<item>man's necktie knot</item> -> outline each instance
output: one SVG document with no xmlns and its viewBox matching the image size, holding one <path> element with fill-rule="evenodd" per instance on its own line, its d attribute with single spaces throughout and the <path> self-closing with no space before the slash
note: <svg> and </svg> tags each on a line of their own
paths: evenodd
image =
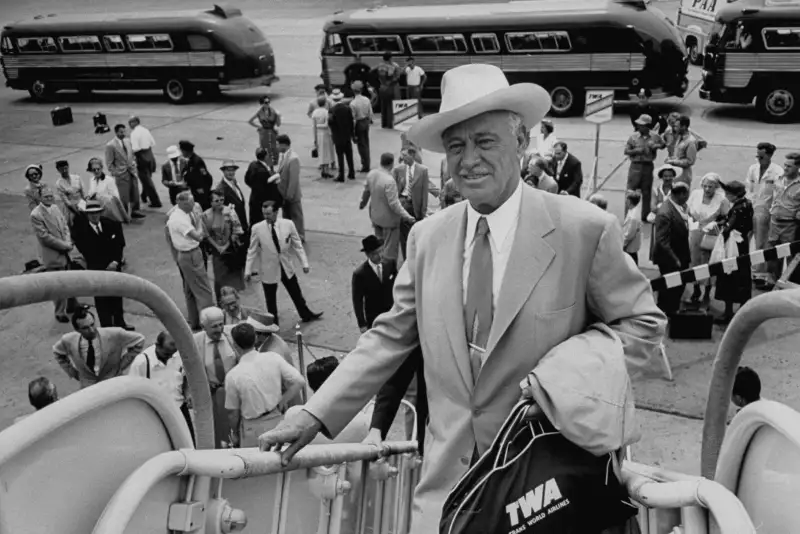
<svg viewBox="0 0 800 534">
<path fill-rule="evenodd" d="M 489 234 L 489 226 L 487 221 L 485 217 L 480 217 L 478 220 L 476 230 L 476 235 L 481 237 Z"/>
</svg>

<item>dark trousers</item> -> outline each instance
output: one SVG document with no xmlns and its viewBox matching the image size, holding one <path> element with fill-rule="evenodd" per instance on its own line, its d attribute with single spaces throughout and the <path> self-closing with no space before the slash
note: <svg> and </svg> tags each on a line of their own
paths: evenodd
<svg viewBox="0 0 800 534">
<path fill-rule="evenodd" d="M 381 86 L 379 90 L 379 95 L 381 115 L 381 122 L 382 128 L 393 128 L 393 110 L 394 90 L 394 86 Z"/>
<path fill-rule="evenodd" d="M 345 158 L 348 166 L 348 178 L 355 179 L 355 172 L 353 160 L 353 147 L 351 139 L 335 142 L 335 149 L 338 161 L 339 169 L 338 179 L 343 180 L 345 175 Z"/>
<path fill-rule="evenodd" d="M 355 133 L 356 143 L 361 163 L 361 169 L 366 172 L 370 167 L 370 147 L 369 136 L 370 120 L 366 118 L 356 121 L 355 126 Z"/>
<path fill-rule="evenodd" d="M 683 294 L 686 286 L 682 286 L 657 291 L 657 306 L 668 316 L 673 315 L 679 311 Z M 672 272 L 676 272 L 675 268 L 665 268 L 661 266 L 658 266 L 662 276 Z"/>
<path fill-rule="evenodd" d="M 634 263 L 638 265 L 638 253 L 636 252 L 625 252 L 633 259 Z"/>
<path fill-rule="evenodd" d="M 124 318 L 124 314 L 123 301 L 122 297 L 95 297 L 94 300 L 97 313 L 97 317 L 101 327 L 122 327 L 126 324 Z"/>
<path fill-rule="evenodd" d="M 195 435 L 193 425 L 190 412 L 188 407 L 186 403 L 181 405 L 180 410 L 187 424 L 193 442 L 196 446 L 196 442 Z"/>
<path fill-rule="evenodd" d="M 142 201 L 150 203 L 151 207 L 161 207 L 161 202 L 152 179 L 152 174 L 155 167 L 155 160 L 151 149 L 146 149 L 135 153 L 135 157 L 137 162 L 137 170 L 142 190 L 141 195 Z"/>
<path fill-rule="evenodd" d="M 651 199 L 653 180 L 654 164 L 651 162 L 633 162 L 630 164 L 627 182 L 627 190 L 633 191 L 637 190 L 641 191 L 641 216 L 643 222 L 647 222 L 647 217 L 650 213 Z"/>
<path fill-rule="evenodd" d="M 310 318 L 313 313 L 308 307 L 303 295 L 296 275 L 288 278 L 283 268 L 281 268 L 281 281 L 293 302 L 302 320 Z M 279 319 L 277 305 L 277 295 L 278 283 L 272 284 L 262 283 L 266 302 L 267 310 L 275 319 L 276 324 L 279 324 Z"/>
</svg>

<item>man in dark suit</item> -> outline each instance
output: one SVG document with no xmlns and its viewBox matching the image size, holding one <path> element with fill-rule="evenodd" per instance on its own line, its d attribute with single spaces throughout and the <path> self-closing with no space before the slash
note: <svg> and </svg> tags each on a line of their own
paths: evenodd
<svg viewBox="0 0 800 534">
<path fill-rule="evenodd" d="M 246 185 L 252 190 L 249 199 L 249 222 L 251 227 L 264 220 L 262 209 L 263 202 L 270 200 L 275 202 L 279 206 L 283 204 L 283 198 L 279 190 L 277 181 L 271 179 L 275 173 L 268 161 L 269 153 L 266 149 L 259 147 L 255 152 L 256 159 L 250 163 L 246 171 L 244 179 Z"/>
<path fill-rule="evenodd" d="M 559 141 L 554 144 L 554 154 L 553 159 L 554 175 L 558 185 L 559 194 L 572 195 L 580 198 L 580 191 L 583 180 L 582 166 L 580 160 L 569 152 L 566 142 Z"/>
<path fill-rule="evenodd" d="M 185 162 L 183 173 L 183 178 L 188 187 L 191 191 L 195 201 L 199 203 L 204 211 L 211 207 L 211 189 L 213 184 L 213 180 L 204 161 L 195 151 L 195 145 L 189 141 L 181 140 L 178 145 Z"/>
<path fill-rule="evenodd" d="M 653 251 L 653 262 L 657 265 L 662 276 L 668 273 L 681 271 L 690 267 L 690 257 L 688 219 L 686 205 L 689 195 L 689 188 L 684 182 L 676 182 L 673 186 L 669 199 L 662 204 L 657 213 L 655 221 L 655 231 Z M 669 316 L 677 312 L 680 307 L 680 303 L 684 290 L 684 285 L 663 290 L 658 293 L 657 304 L 662 311 Z"/>
<path fill-rule="evenodd" d="M 223 192 L 224 198 L 224 204 L 227 206 L 232 205 L 238 217 L 245 235 L 249 235 L 249 228 L 244 196 L 240 188 L 235 175 L 239 167 L 233 160 L 225 160 L 220 168 L 223 173 L 223 178 L 219 185 L 219 189 Z"/>
<path fill-rule="evenodd" d="M 86 216 L 76 218 L 73 229 L 76 246 L 83 256 L 86 262 L 87 269 L 102 271 L 121 271 L 121 262 L 125 245 L 125 240 L 121 223 L 102 216 L 105 209 L 100 201 L 88 201 L 85 210 Z M 128 330 L 134 329 L 125 323 L 122 297 L 107 296 L 94 298 L 99 322 L 102 327 L 116 326 Z"/>
<path fill-rule="evenodd" d="M 355 269 L 352 278 L 352 296 L 355 314 L 360 329 L 362 333 L 371 328 L 374 321 L 377 317 L 392 308 L 393 302 L 392 289 L 397 272 L 395 261 L 382 259 L 382 252 L 383 242 L 373 234 L 362 239 L 362 251 L 367 255 L 367 260 Z"/>
<path fill-rule="evenodd" d="M 352 109 L 348 103 L 343 102 L 344 94 L 337 89 L 332 92 L 331 97 L 334 104 L 329 113 L 329 117 L 328 122 L 338 161 L 339 169 L 339 175 L 335 181 L 344 182 L 345 167 L 344 166 L 346 160 L 348 167 L 348 179 L 355 180 L 355 171 L 353 161 L 353 143 L 355 136 L 355 126 Z"/>
</svg>

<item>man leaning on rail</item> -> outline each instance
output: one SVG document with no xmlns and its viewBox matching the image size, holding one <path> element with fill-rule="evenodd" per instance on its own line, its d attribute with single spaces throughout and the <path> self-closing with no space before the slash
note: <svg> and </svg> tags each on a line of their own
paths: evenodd
<svg viewBox="0 0 800 534">
<path fill-rule="evenodd" d="M 408 258 L 396 278 L 394 308 L 379 317 L 329 379 L 299 413 L 259 438 L 262 451 L 290 446 L 282 453 L 285 463 L 320 432 L 335 437 L 420 344 L 422 348 L 430 411 L 421 479 L 415 494 L 411 532 L 437 533 L 444 500 L 449 491 L 479 455 L 485 453 L 512 408 L 523 394 L 535 403 L 528 416 L 546 416 L 565 437 L 597 456 L 618 450 L 637 439 L 634 402 L 628 370 L 642 372 L 656 362 L 666 320 L 654 301 L 649 283 L 623 251 L 621 226 L 614 216 L 591 207 L 578 197 L 549 195 L 521 185 L 519 164 L 528 142 L 527 129 L 539 122 L 550 108 L 550 98 L 542 87 L 524 83 L 510 86 L 498 67 L 473 63 L 450 70 L 443 76 L 441 112 L 422 119 L 410 129 L 409 138 L 420 147 L 445 153 L 450 173 L 467 202 L 461 202 L 415 224 L 408 239 Z M 523 391 L 512 384 L 527 385 Z"/>
</svg>

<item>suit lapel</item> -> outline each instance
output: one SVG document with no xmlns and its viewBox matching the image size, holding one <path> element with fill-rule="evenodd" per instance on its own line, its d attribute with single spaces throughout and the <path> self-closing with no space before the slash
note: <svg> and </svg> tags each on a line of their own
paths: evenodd
<svg viewBox="0 0 800 534">
<path fill-rule="evenodd" d="M 109 340 L 101 333 L 99 333 L 97 339 L 96 356 L 101 359 L 98 376 L 99 377 L 105 376 L 110 371 L 109 367 L 111 363 L 111 353 L 109 344 L 110 344 Z"/>
<path fill-rule="evenodd" d="M 543 237 L 552 232 L 555 228 L 541 193 L 534 189 L 520 185 L 523 189 L 521 209 L 513 243 L 501 287 L 498 301 L 502 303 L 495 311 L 487 347 L 487 359 L 491 353 L 527 301 L 536 286 L 555 257 L 555 251 Z"/>
<path fill-rule="evenodd" d="M 453 215 L 442 236 L 442 242 L 435 253 L 440 260 L 437 264 L 436 269 L 441 277 L 439 286 L 441 290 L 439 301 L 449 340 L 449 346 L 456 366 L 468 391 L 472 391 L 473 387 L 472 371 L 470 366 L 464 317 L 463 292 L 463 265 L 464 243 L 466 231 L 466 207 L 464 203 L 453 211 Z"/>
</svg>

